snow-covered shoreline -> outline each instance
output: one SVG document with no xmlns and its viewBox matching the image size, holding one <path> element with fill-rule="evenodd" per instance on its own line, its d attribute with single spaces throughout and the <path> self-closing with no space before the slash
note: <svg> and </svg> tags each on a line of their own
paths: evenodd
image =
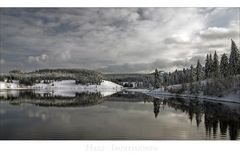
<svg viewBox="0 0 240 155">
<path fill-rule="evenodd" d="M 117 92 L 121 91 L 123 87 L 122 86 L 117 84 L 110 81 L 103 80 L 100 85 L 86 85 L 76 84 L 75 80 L 64 80 L 60 81 L 54 81 L 48 84 L 42 82 L 42 83 L 35 84 L 32 86 L 28 86 L 20 85 L 18 81 L 14 81 L 11 83 L 4 82 L 0 82 L 0 95 L 5 96 L 10 93 L 16 96 L 19 92 L 21 90 L 32 90 L 37 93 L 40 94 L 49 93 L 54 96 L 61 96 L 74 97 L 76 93 L 89 92 L 95 93 L 99 92 L 104 96 L 108 96 Z"/>
<path fill-rule="evenodd" d="M 32 89 L 28 86 L 24 86 L 20 84 L 19 83 L 17 80 L 13 80 L 13 82 L 12 83 L 4 82 L 0 81 L 0 90 L 17 90 Z"/>
<path fill-rule="evenodd" d="M 147 95 L 154 97 L 169 97 L 184 98 L 199 99 L 214 102 L 227 102 L 236 103 L 240 104 L 240 96 L 236 95 L 238 94 L 233 95 L 233 94 L 223 97 L 217 97 L 201 95 L 184 94 L 174 94 L 169 92 L 157 90 L 155 90 L 149 91 L 151 90 L 146 91 L 145 88 L 143 91 L 139 90 L 130 90 L 132 89 L 126 91 L 131 91 L 140 92 Z"/>
<path fill-rule="evenodd" d="M 30 89 L 38 91 L 54 92 L 54 94 L 65 94 L 68 92 L 84 92 L 82 91 L 96 92 L 100 91 L 105 92 L 115 92 L 122 91 L 123 87 L 122 86 L 117 84 L 110 81 L 103 80 L 101 84 L 99 85 L 85 85 L 77 84 L 76 85 L 75 80 L 65 80 L 61 81 L 54 81 L 48 84 L 42 83 L 35 84 L 32 86 L 27 86 L 21 85 L 17 82 L 19 81 L 14 81 L 11 83 L 4 82 L 0 82 L 0 90 L 23 90 Z M 152 91 L 145 89 L 127 89 L 127 91 L 144 93 L 144 94 L 155 97 L 165 96 L 166 97 L 188 98 L 195 99 L 200 99 L 208 101 L 217 102 L 224 102 L 239 103 L 240 105 L 240 96 L 236 94 L 232 94 L 227 96 L 221 97 L 217 97 L 201 95 L 183 94 L 176 94 L 157 89 Z"/>
<path fill-rule="evenodd" d="M 116 91 L 120 91 L 122 90 L 122 86 L 117 84 L 110 81 L 103 80 L 101 84 L 99 85 L 85 85 L 77 84 L 76 85 L 75 80 L 63 80 L 61 81 L 54 81 L 48 84 L 44 83 L 39 83 L 35 84 L 32 86 L 26 86 L 19 84 L 19 82 L 18 81 L 14 81 L 11 83 L 4 82 L 0 82 L 0 90 L 13 90 L 32 89 L 36 90 L 59 91 L 76 91 L 81 90 L 79 91 L 88 90 L 96 90 L 100 91 L 102 90 L 106 90 L 111 91 L 109 90 Z"/>
</svg>

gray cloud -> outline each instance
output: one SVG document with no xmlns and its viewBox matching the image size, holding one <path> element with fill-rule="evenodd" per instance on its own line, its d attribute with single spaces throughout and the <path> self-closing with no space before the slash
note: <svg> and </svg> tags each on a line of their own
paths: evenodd
<svg viewBox="0 0 240 155">
<path fill-rule="evenodd" d="M 207 29 L 208 30 L 202 31 L 200 32 L 200 36 L 204 39 L 209 40 L 219 39 L 232 38 L 236 38 L 238 35 L 238 29 L 234 27 L 235 28 L 231 28 L 215 27 L 211 27 Z"/>
<path fill-rule="evenodd" d="M 237 9 L 221 8 L 71 8 L 49 9 L 0 9 L 1 31 L 1 59 L 6 63 L 1 63 L 1 72 L 5 72 L 13 69 L 31 70 L 41 68 L 78 68 L 99 69 L 105 72 L 148 72 L 154 70 L 154 68 L 160 68 L 167 71 L 190 65 L 187 63 L 194 63 L 196 57 L 203 58 L 206 53 L 216 50 L 222 53 L 229 49 L 230 43 L 230 39 L 237 39 Z"/>
<path fill-rule="evenodd" d="M 102 72 L 111 73 L 129 73 L 133 72 L 144 73 L 150 73 L 154 71 L 154 69 L 158 68 L 159 70 L 166 71 L 172 71 L 176 69 L 183 68 L 189 68 L 190 66 L 191 65 L 196 66 L 197 61 L 200 60 L 201 63 L 204 64 L 204 61 L 205 57 L 203 56 L 195 56 L 188 59 L 180 59 L 173 61 L 172 61 L 165 59 L 159 59 L 153 62 L 149 63 L 140 63 L 134 64 L 128 63 L 120 65 L 112 65 L 105 67 L 97 69 Z"/>
<path fill-rule="evenodd" d="M 5 64 L 6 61 L 4 59 L 0 59 L 0 63 L 1 65 Z"/>
</svg>

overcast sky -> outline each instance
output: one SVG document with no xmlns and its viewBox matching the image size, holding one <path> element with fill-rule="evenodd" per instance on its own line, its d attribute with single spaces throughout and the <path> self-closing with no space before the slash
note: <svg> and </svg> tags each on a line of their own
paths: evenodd
<svg viewBox="0 0 240 155">
<path fill-rule="evenodd" d="M 64 8 L 59 9 L 1 9 L 0 23 L 1 55 L 0 61 L 1 67 L 1 72 L 6 72 L 13 69 L 19 69 L 27 71 L 43 68 L 83 68 L 92 69 L 108 73 L 148 73 L 158 68 L 164 71 L 171 71 L 178 68 L 189 67 L 191 64 L 196 65 L 197 58 L 203 62 L 207 53 L 212 53 L 216 50 L 220 54 L 230 52 L 230 38 L 234 39 L 239 46 L 239 41 L 238 37 L 239 33 L 239 12 L 238 8 Z"/>
</svg>

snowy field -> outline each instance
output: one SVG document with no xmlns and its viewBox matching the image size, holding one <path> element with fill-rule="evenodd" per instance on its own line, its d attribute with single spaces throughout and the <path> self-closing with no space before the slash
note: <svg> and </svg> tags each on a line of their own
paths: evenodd
<svg viewBox="0 0 240 155">
<path fill-rule="evenodd" d="M 13 82 L 11 83 L 4 82 L 0 81 L 0 90 L 3 89 L 15 90 L 18 89 L 30 89 L 30 87 L 21 85 L 19 83 L 17 80 L 13 80 Z"/>
<path fill-rule="evenodd" d="M 62 81 L 55 81 L 51 83 L 47 84 L 43 83 L 44 82 L 32 85 L 34 86 L 26 86 L 20 85 L 18 81 L 13 81 L 13 83 L 1 82 L 0 83 L 0 89 L 3 90 L 13 91 L 14 90 L 28 89 L 32 89 L 39 93 L 43 93 L 50 92 L 54 94 L 52 95 L 59 96 L 74 96 L 76 92 L 102 92 L 100 93 L 104 96 L 107 96 L 119 91 L 120 91 L 124 88 L 122 86 L 112 82 L 104 80 L 102 82 L 100 85 L 85 85 L 77 84 L 76 85 L 75 80 L 64 80 Z"/>
<path fill-rule="evenodd" d="M 42 83 L 36 84 L 31 87 L 33 89 L 53 90 L 70 90 L 68 91 L 75 90 L 100 90 L 98 91 L 105 90 L 109 90 L 118 91 L 122 90 L 122 86 L 119 85 L 109 81 L 103 80 L 103 82 L 99 85 L 85 85 L 77 84 L 76 85 L 75 80 L 65 80 L 61 81 L 55 81 L 49 84 L 46 84 Z"/>
</svg>

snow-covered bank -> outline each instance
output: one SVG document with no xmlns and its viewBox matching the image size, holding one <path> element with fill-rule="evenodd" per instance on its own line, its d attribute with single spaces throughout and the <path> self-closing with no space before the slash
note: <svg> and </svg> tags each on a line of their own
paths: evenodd
<svg viewBox="0 0 240 155">
<path fill-rule="evenodd" d="M 217 97 L 201 95 L 182 94 L 175 94 L 167 92 L 151 92 L 151 91 L 144 94 L 149 95 L 155 97 L 163 96 L 172 97 L 183 98 L 200 99 L 209 101 L 213 102 L 215 101 L 220 102 L 224 102 L 239 103 L 240 105 L 240 97 L 238 95 L 234 94 L 229 95 L 227 96 L 221 97 Z"/>
<path fill-rule="evenodd" d="M 85 92 L 93 92 L 91 93 L 99 92 L 103 95 L 101 96 L 108 96 L 122 90 L 122 86 L 119 85 L 109 81 L 104 81 L 99 85 L 86 85 L 76 84 L 74 80 L 65 80 L 61 81 L 56 81 L 52 83 L 48 84 L 40 83 L 35 85 L 31 87 L 38 93 L 50 92 L 53 96 L 63 96 L 74 97 L 76 92 L 78 93 Z"/>
<path fill-rule="evenodd" d="M 7 90 L 5 91 L 0 91 L 0 95 L 6 96 L 7 95 L 3 93 L 8 93 L 13 91 L 15 92 L 22 89 L 31 89 L 40 94 L 49 93 L 50 93 L 54 96 L 61 96 L 74 97 L 76 93 L 89 92 L 90 92 L 94 93 L 99 92 L 104 96 L 108 96 L 122 90 L 122 86 L 112 82 L 103 80 L 101 84 L 99 85 L 86 85 L 76 84 L 75 80 L 64 80 L 62 81 L 55 81 L 48 84 L 42 82 L 42 83 L 35 84 L 32 86 L 24 86 L 19 84 L 18 81 L 13 81 L 13 83 L 1 82 L 0 85 L 0 90 Z"/>
<path fill-rule="evenodd" d="M 86 85 L 76 84 L 75 80 L 64 80 L 62 81 L 55 81 L 51 83 L 47 84 L 43 83 L 36 84 L 31 87 L 32 89 L 36 89 L 53 90 L 87 90 L 100 90 L 98 91 L 105 90 L 109 90 L 118 91 L 122 90 L 122 86 L 119 85 L 115 83 L 109 81 L 103 80 L 103 82 L 99 85 Z"/>
<path fill-rule="evenodd" d="M 66 91 L 89 90 L 95 90 L 99 91 L 103 90 L 114 91 L 121 91 L 123 87 L 115 83 L 109 81 L 103 80 L 101 84 L 99 85 L 86 85 L 76 84 L 75 80 L 63 80 L 61 81 L 54 81 L 48 84 L 41 82 L 43 83 L 39 83 L 32 85 L 34 86 L 26 86 L 20 85 L 18 81 L 14 81 L 11 83 L 4 82 L 0 82 L 0 88 L 1 90 L 6 89 L 6 90 L 23 89 L 34 89 L 51 90 L 62 90 Z"/>
<path fill-rule="evenodd" d="M 10 90 L 23 89 L 32 89 L 30 87 L 26 86 L 24 86 L 20 84 L 19 83 L 17 80 L 13 80 L 13 82 L 12 83 L 4 82 L 0 81 L 0 90 L 4 90 L 2 89 L 6 90 Z"/>
<path fill-rule="evenodd" d="M 144 94 L 155 97 L 170 97 L 183 98 L 200 99 L 209 101 L 214 102 L 224 102 L 239 103 L 240 105 L 240 95 L 238 94 L 230 94 L 223 97 L 217 97 L 201 95 L 184 94 L 175 94 L 168 92 L 156 89 L 157 90 L 152 90 L 152 91 L 144 89 L 138 89 L 140 90 L 134 89 L 136 90 L 129 90 L 131 91 L 144 93 Z M 129 91 L 128 89 L 127 91 Z"/>
</svg>

